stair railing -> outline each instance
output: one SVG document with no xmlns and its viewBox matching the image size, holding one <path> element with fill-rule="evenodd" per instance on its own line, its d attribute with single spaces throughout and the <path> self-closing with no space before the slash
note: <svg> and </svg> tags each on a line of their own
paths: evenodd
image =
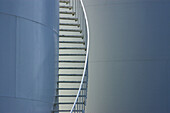
<svg viewBox="0 0 170 113">
<path fill-rule="evenodd" d="M 84 39 L 83 39 L 85 43 L 84 42 L 86 49 L 86 53 L 84 67 L 83 73 L 81 81 L 77 95 L 71 110 L 70 113 L 76 113 L 74 112 L 78 113 L 80 112 L 84 113 L 85 111 L 86 101 L 87 95 L 88 79 L 88 63 L 89 47 L 89 28 L 88 21 L 85 8 L 82 0 L 70 0 L 70 5 L 73 6 L 73 11 L 77 13 L 75 15 L 78 19 L 78 21 L 80 25 L 80 29 L 82 30 L 82 34 L 84 37 Z"/>
</svg>

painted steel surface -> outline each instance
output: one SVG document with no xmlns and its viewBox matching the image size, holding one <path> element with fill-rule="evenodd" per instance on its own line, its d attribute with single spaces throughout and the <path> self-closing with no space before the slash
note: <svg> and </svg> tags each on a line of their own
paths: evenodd
<svg viewBox="0 0 170 113">
<path fill-rule="evenodd" d="M 56 48 L 58 48 L 58 45 L 55 46 L 55 42 L 58 43 L 58 28 L 59 24 L 58 19 L 58 1 L 52 0 L 0 0 L 0 113 L 50 113 L 53 105 L 53 100 L 55 92 L 55 58 Z"/>
<path fill-rule="evenodd" d="M 84 0 L 85 6 L 87 12 L 87 16 L 89 21 L 90 32 L 90 36 L 89 71 L 89 83 L 87 103 L 87 113 L 170 113 L 170 37 L 170 12 L 170 0 Z"/>
</svg>

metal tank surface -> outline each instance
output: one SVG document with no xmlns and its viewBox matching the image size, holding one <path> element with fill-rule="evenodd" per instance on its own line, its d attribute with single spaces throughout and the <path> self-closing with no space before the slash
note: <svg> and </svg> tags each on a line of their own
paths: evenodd
<svg viewBox="0 0 170 113">
<path fill-rule="evenodd" d="M 89 72 L 89 83 L 86 113 L 170 113 L 170 12 L 170 0 L 84 0 L 85 6 L 87 12 L 87 16 L 89 21 L 90 35 Z"/>
<path fill-rule="evenodd" d="M 58 0 L 0 0 L 0 113 L 50 113 L 52 109 L 53 104 L 53 100 L 55 93 L 55 53 L 58 52 L 58 45 L 55 45 L 55 41 L 58 42 L 59 10 L 59 5 Z"/>
</svg>

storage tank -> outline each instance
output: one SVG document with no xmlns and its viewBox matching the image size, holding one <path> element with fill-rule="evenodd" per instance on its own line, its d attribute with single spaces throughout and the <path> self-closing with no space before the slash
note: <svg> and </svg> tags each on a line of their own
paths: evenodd
<svg viewBox="0 0 170 113">
<path fill-rule="evenodd" d="M 55 50 L 55 38 L 58 42 L 58 27 L 59 25 L 58 0 L 0 0 L 0 113 L 50 113 L 52 109 L 55 91 L 55 58 L 55 53 L 58 52 L 58 44 Z"/>
<path fill-rule="evenodd" d="M 170 0 L 84 0 L 86 10 L 90 28 L 90 38 L 89 75 L 89 84 L 86 113 L 170 113 L 170 12 Z"/>
</svg>

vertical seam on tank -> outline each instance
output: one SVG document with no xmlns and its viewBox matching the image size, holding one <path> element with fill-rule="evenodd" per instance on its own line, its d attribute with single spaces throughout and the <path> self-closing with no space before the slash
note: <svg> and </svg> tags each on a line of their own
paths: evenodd
<svg viewBox="0 0 170 113">
<path fill-rule="evenodd" d="M 16 63 L 15 68 L 15 97 L 17 97 L 17 55 L 18 57 L 17 52 L 17 43 L 18 45 L 17 41 L 18 37 L 17 38 L 18 32 L 17 34 L 18 30 L 18 19 L 16 15 L 16 27 L 15 40 L 16 41 L 15 44 L 16 42 L 15 49 L 15 54 L 16 52 L 15 57 L 16 57 L 15 60 Z"/>
<path fill-rule="evenodd" d="M 169 79 L 170 72 L 168 66 L 170 65 L 169 62 L 170 64 L 170 59 L 168 57 L 166 61 L 167 61 L 167 113 L 169 113 L 170 111 L 170 100 L 169 102 L 170 98 L 170 90 L 169 92 L 170 86 L 170 82 L 169 84 L 170 78 Z M 167 40 L 166 44 L 167 42 L 166 47 L 167 48 L 168 48 L 169 43 L 168 42 Z M 167 49 L 167 53 L 168 53 L 168 49 Z M 165 39 L 168 40 L 168 38 Z M 168 56 L 168 55 L 167 54 L 167 56 Z"/>
<path fill-rule="evenodd" d="M 167 113 L 169 113 L 169 108 L 170 110 L 169 105 L 170 107 L 169 102 L 169 86 L 168 82 L 169 84 L 169 79 L 168 74 L 169 76 L 168 66 L 169 62 L 167 58 L 166 63 L 167 67 L 166 65 L 167 69 Z"/>
</svg>

